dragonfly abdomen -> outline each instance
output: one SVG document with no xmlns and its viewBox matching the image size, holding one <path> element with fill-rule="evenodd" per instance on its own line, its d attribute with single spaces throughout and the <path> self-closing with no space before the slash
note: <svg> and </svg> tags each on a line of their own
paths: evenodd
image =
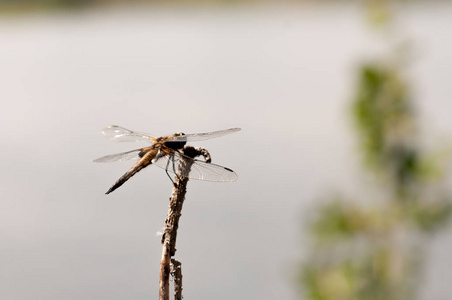
<svg viewBox="0 0 452 300">
<path fill-rule="evenodd" d="M 105 193 L 108 194 L 112 192 L 121 186 L 129 179 L 138 172 L 149 165 L 152 164 L 152 161 L 156 155 L 157 151 L 153 149 L 153 150 L 147 152 L 142 155 L 142 157 L 139 162 L 138 162 L 123 175 L 115 182 L 115 184 Z"/>
</svg>

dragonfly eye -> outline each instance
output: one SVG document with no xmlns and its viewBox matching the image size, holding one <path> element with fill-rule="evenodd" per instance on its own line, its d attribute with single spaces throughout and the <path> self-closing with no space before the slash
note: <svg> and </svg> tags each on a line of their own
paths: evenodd
<svg viewBox="0 0 452 300">
<path fill-rule="evenodd" d="M 176 136 L 182 136 L 186 135 L 182 132 L 178 132 L 178 133 L 173 134 Z"/>
</svg>

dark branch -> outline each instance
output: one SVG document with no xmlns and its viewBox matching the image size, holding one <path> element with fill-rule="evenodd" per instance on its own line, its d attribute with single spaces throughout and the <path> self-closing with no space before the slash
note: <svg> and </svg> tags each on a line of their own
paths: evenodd
<svg viewBox="0 0 452 300">
<path fill-rule="evenodd" d="M 174 283 L 174 299 L 177 300 L 182 300 L 182 281 L 181 262 L 177 260 L 173 259 L 171 259 L 170 270 L 172 277 L 173 275 Z"/>
<path fill-rule="evenodd" d="M 188 180 L 189 179 L 182 174 L 189 174 L 192 165 L 194 161 L 190 159 L 181 159 L 179 163 L 177 175 L 175 178 L 172 194 L 169 200 L 169 205 L 168 214 L 165 220 L 165 224 L 161 242 L 163 243 L 162 257 L 160 271 L 159 298 L 161 300 L 169 300 L 169 276 L 171 272 L 170 267 L 171 257 L 175 256 L 176 248 L 176 243 L 177 231 L 181 214 L 182 207 L 185 197 Z M 185 146 L 180 152 L 186 156 L 192 158 L 199 156 L 203 156 L 207 162 L 212 161 L 209 152 L 203 148 L 195 148 L 191 146 Z M 180 283 L 179 290 L 180 298 L 175 299 L 181 299 L 182 283 L 182 275 L 180 275 Z"/>
</svg>

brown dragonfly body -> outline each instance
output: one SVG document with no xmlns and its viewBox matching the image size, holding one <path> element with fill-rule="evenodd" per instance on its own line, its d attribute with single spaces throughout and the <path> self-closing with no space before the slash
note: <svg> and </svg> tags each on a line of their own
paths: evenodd
<svg viewBox="0 0 452 300">
<path fill-rule="evenodd" d="M 199 141 L 221 136 L 241 130 L 239 128 L 235 128 L 207 133 L 193 134 L 186 135 L 182 133 L 177 133 L 170 136 L 154 137 L 148 134 L 133 131 L 117 126 L 108 126 L 101 132 L 113 141 L 141 141 L 154 142 L 151 146 L 118 154 L 108 155 L 95 160 L 93 162 L 109 162 L 138 159 L 138 162 L 116 181 L 115 183 L 105 194 L 109 194 L 122 185 L 129 179 L 138 172 L 149 165 L 154 164 L 162 168 L 167 172 L 177 173 L 178 163 L 179 159 L 186 159 L 193 160 L 192 172 L 184 175 L 190 178 L 200 180 L 226 182 L 237 180 L 237 175 L 231 169 L 221 166 L 190 158 L 179 152 L 185 145 L 187 141 Z"/>
</svg>

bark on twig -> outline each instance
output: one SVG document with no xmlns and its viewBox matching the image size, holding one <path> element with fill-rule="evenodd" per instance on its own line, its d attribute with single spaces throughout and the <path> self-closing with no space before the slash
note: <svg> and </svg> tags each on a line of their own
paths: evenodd
<svg viewBox="0 0 452 300">
<path fill-rule="evenodd" d="M 176 249 L 176 243 L 177 231 L 183 203 L 185 197 L 188 178 L 183 176 L 182 174 L 188 174 L 193 163 L 193 160 L 182 160 L 179 162 L 178 173 L 175 179 L 172 194 L 169 200 L 169 205 L 168 214 L 165 220 L 165 224 L 161 241 L 163 245 L 162 256 L 160 269 L 159 300 L 169 300 L 169 276 L 171 272 L 170 267 L 171 257 L 175 255 Z M 201 155 L 205 158 L 206 162 L 210 162 L 210 155 L 206 149 L 202 148 L 195 148 L 191 146 L 185 146 L 180 152 L 189 157 L 194 158 Z M 176 292 L 174 296 L 179 295 L 180 298 L 175 299 L 182 299 L 181 290 L 182 292 L 182 276 L 180 273 L 180 279 L 175 277 L 175 286 L 177 280 L 179 285 L 179 293 Z M 180 261 L 179 263 L 179 272 L 180 270 Z"/>
<path fill-rule="evenodd" d="M 174 280 L 174 299 L 177 300 L 182 300 L 182 280 L 181 263 L 180 261 L 173 259 L 171 259 L 171 266 L 170 270 Z"/>
</svg>

